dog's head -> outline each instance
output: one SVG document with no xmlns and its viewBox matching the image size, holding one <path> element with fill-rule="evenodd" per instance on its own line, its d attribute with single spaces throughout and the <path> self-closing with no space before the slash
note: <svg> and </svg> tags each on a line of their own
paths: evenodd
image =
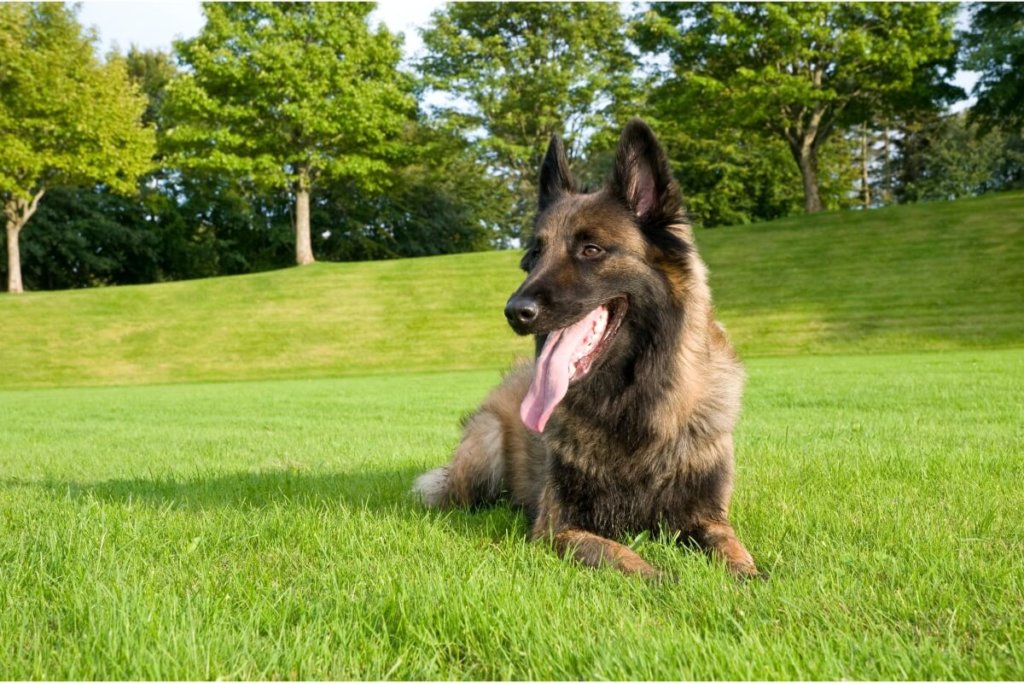
<svg viewBox="0 0 1024 683">
<path fill-rule="evenodd" d="M 581 194 L 568 166 L 563 146 L 557 137 L 552 138 L 541 169 L 539 207 L 535 229 L 521 264 L 528 276 L 508 301 L 504 313 L 516 333 L 538 335 L 537 374 L 523 410 L 524 423 L 539 432 L 570 384 L 579 381 L 600 364 L 622 337 L 634 337 L 639 320 L 649 321 L 651 315 L 662 315 L 671 304 L 690 244 L 681 211 L 681 197 L 663 151 L 650 128 L 642 121 L 634 118 L 622 132 L 612 176 L 600 192 Z"/>
</svg>

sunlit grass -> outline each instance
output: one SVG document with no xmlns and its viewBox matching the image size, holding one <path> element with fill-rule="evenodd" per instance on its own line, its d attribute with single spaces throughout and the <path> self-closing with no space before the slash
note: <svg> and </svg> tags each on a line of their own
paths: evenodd
<svg viewBox="0 0 1024 683">
<path fill-rule="evenodd" d="M 523 517 L 506 506 L 477 511 L 427 512 L 406 496 L 413 475 L 444 460 L 457 438 L 456 422 L 498 377 L 493 371 L 319 380 L 0 392 L 4 429 L 0 458 L 0 670 L 9 678 L 900 678 L 1019 678 L 1024 666 L 1024 563 L 1024 463 L 1023 350 L 862 357 L 792 358 L 752 361 L 745 410 L 737 435 L 738 473 L 733 515 L 740 534 L 772 579 L 738 586 L 700 553 L 642 540 L 638 551 L 680 581 L 658 586 L 562 563 L 547 547 L 526 543 Z"/>
</svg>

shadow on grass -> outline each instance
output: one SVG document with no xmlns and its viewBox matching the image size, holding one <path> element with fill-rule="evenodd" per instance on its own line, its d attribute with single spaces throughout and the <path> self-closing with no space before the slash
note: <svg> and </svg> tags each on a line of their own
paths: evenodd
<svg viewBox="0 0 1024 683">
<path fill-rule="evenodd" d="M 90 484 L 54 484 L 55 488 L 64 488 L 70 496 L 88 495 L 100 500 L 115 502 L 139 502 L 190 508 L 206 508 L 223 506 L 257 508 L 273 506 L 315 506 L 333 504 L 377 510 L 399 507 L 419 508 L 418 504 L 406 494 L 415 474 L 414 470 L 347 472 L 313 472 L 290 468 L 270 470 L 244 471 L 209 477 L 142 478 L 111 480 Z"/>
<path fill-rule="evenodd" d="M 439 511 L 427 509 L 409 491 L 414 478 L 423 471 L 419 468 L 349 472 L 312 472 L 296 468 L 281 469 L 238 472 L 207 477 L 197 476 L 115 479 L 93 483 L 53 480 L 33 481 L 14 479 L 0 479 L 0 489 L 37 488 L 56 498 L 76 500 L 93 500 L 118 504 L 141 504 L 161 508 L 200 510 L 228 507 L 253 510 L 291 508 L 298 509 L 345 507 L 411 520 L 442 522 L 457 532 L 492 535 L 499 530 L 526 533 L 525 519 L 519 511 L 507 504 L 474 510 L 459 509 Z"/>
</svg>

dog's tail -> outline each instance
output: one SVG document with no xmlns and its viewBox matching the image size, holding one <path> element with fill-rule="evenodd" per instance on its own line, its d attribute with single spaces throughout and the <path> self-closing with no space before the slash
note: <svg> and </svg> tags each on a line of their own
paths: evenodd
<svg viewBox="0 0 1024 683">
<path fill-rule="evenodd" d="M 501 417 L 485 406 L 465 421 L 462 440 L 456 449 L 449 464 L 426 472 L 415 480 L 412 491 L 429 507 L 472 506 L 496 501 L 502 492 L 505 468 L 503 449 L 503 429 Z"/>
</svg>

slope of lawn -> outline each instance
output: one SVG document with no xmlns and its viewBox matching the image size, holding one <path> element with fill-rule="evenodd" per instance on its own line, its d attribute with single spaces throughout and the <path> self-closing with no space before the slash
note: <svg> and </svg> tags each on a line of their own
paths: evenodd
<svg viewBox="0 0 1024 683">
<path fill-rule="evenodd" d="M 494 252 L 386 262 L 330 264 L 245 276 L 144 286 L 0 296 L 0 387 L 29 387 L 324 376 L 505 367 L 513 354 L 529 352 L 529 342 L 514 336 L 504 323 L 501 307 L 521 279 L 515 252 Z M 711 269 L 713 290 L 720 315 L 744 357 L 802 353 L 836 353 L 1013 347 L 1024 339 L 1024 193 L 1010 193 L 971 200 L 795 218 L 763 224 L 697 231 L 698 244 Z"/>
<path fill-rule="evenodd" d="M 732 516 L 741 536 L 771 578 L 767 582 L 735 583 L 698 553 L 654 540 L 633 539 L 638 551 L 679 581 L 659 586 L 563 563 L 546 546 L 526 543 L 523 516 L 505 506 L 475 511 L 428 512 L 405 495 L 415 474 L 444 460 L 457 437 L 456 422 L 497 378 L 494 370 L 289 381 L 0 391 L 0 672 L 9 679 L 695 679 L 1020 679 L 1024 671 L 1024 403 L 1024 350 L 988 350 L 894 355 L 767 358 L 749 361 L 750 381 L 737 439 L 738 465 Z"/>
</svg>

